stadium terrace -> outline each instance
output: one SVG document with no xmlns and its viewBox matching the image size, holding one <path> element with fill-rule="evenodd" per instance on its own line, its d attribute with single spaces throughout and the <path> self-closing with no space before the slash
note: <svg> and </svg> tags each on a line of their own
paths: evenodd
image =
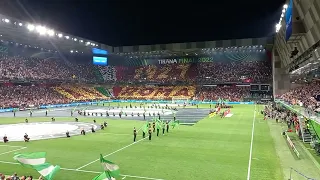
<svg viewBox="0 0 320 180">
<path fill-rule="evenodd" d="M 28 174 L 50 180 L 55 179 L 71 180 L 78 179 L 101 179 L 105 178 L 134 180 L 139 179 L 162 180 L 217 179 L 264 179 L 268 180 L 299 179 L 320 179 L 320 130 L 319 105 L 320 97 L 319 70 L 320 22 L 312 18 L 310 14 L 320 14 L 320 1 L 312 1 L 308 4 L 298 0 L 289 0 L 283 7 L 281 16 L 273 37 L 165 44 L 127 46 L 115 47 L 65 33 L 40 24 L 25 22 L 0 14 L 0 136 L 3 141 L 0 145 L 0 178 L 12 179 L 16 176 Z M 304 13 L 300 9 L 308 9 Z"/>
</svg>

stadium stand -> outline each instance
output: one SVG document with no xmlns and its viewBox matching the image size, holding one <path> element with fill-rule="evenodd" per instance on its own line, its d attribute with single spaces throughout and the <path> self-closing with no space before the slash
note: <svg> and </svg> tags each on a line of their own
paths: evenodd
<svg viewBox="0 0 320 180">
<path fill-rule="evenodd" d="M 16 108 L 35 107 L 41 105 L 52 104 L 56 104 L 69 103 L 71 99 L 68 99 L 55 91 L 52 89 L 47 87 L 29 86 L 0 86 L 0 107 L 3 108 L 10 108 L 14 107 Z"/>
<path fill-rule="evenodd" d="M 313 81 L 313 82 L 305 84 L 296 88 L 292 89 L 285 93 L 279 97 L 288 102 L 289 102 L 294 105 L 298 105 L 303 106 L 312 110 L 317 110 L 315 109 L 319 108 L 317 97 L 320 93 L 320 83 L 316 81 Z"/>
<path fill-rule="evenodd" d="M 193 86 L 174 86 L 154 87 L 139 86 L 137 87 L 114 87 L 113 90 L 114 96 L 120 99 L 160 99 L 171 100 L 173 96 L 174 97 L 185 98 L 193 98 L 195 95 L 196 88 Z"/>
<path fill-rule="evenodd" d="M 238 102 L 243 100 L 243 98 L 251 96 L 250 95 L 250 87 L 228 86 L 208 87 L 204 86 L 199 88 L 198 87 L 197 95 L 197 99 L 203 101 L 216 101 L 221 98 L 222 99 L 234 102 Z"/>
</svg>

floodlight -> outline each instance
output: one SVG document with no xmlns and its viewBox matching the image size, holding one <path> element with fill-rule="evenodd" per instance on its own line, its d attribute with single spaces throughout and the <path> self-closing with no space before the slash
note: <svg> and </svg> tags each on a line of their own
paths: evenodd
<svg viewBox="0 0 320 180">
<path fill-rule="evenodd" d="M 63 36 L 63 34 L 59 33 L 58 36 L 60 38 L 64 37 Z"/>
<path fill-rule="evenodd" d="M 90 44 L 89 40 L 87 43 L 86 41 L 86 45 L 90 45 Z"/>
<path fill-rule="evenodd" d="M 27 27 L 29 31 L 33 31 L 35 28 L 35 26 L 31 24 L 30 25 L 29 23 Z"/>
<path fill-rule="evenodd" d="M 281 16 L 282 19 L 284 17 L 284 13 L 282 13 Z"/>
<path fill-rule="evenodd" d="M 9 23 L 11 21 L 8 19 L 4 19 L 4 22 Z"/>
<path fill-rule="evenodd" d="M 47 33 L 49 36 L 52 36 L 56 33 L 52 30 L 48 30 Z"/>
<path fill-rule="evenodd" d="M 66 40 L 67 39 L 71 38 L 69 36 L 65 36 Z"/>
<path fill-rule="evenodd" d="M 80 40 L 78 41 L 82 43 L 83 41 L 84 40 Z"/>
<path fill-rule="evenodd" d="M 286 4 L 282 7 L 285 9 L 289 8 L 288 7 L 288 5 Z"/>
<path fill-rule="evenodd" d="M 73 53 L 73 50 L 69 51 L 72 53 Z"/>
<path fill-rule="evenodd" d="M 74 41 L 77 41 L 77 38 L 74 38 Z"/>
<path fill-rule="evenodd" d="M 17 25 L 21 26 L 24 24 L 20 23 Z"/>
<path fill-rule="evenodd" d="M 36 27 L 37 32 L 41 35 L 45 35 L 47 31 L 46 27 L 42 26 L 40 26 L 40 25 Z"/>
<path fill-rule="evenodd" d="M 284 9 L 283 8 L 282 13 L 285 13 L 286 10 Z"/>
<path fill-rule="evenodd" d="M 95 43 L 91 43 L 92 46 L 95 46 Z"/>
</svg>

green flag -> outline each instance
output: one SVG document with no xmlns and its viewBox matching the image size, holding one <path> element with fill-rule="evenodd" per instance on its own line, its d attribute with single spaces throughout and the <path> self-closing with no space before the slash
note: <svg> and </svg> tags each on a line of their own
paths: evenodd
<svg viewBox="0 0 320 180">
<path fill-rule="evenodd" d="M 148 131 L 148 122 L 146 123 L 142 126 L 142 131 L 145 133 L 149 132 Z"/>
<path fill-rule="evenodd" d="M 173 129 L 180 124 L 178 120 L 174 121 L 170 121 L 169 124 L 170 125 L 171 125 Z"/>
<path fill-rule="evenodd" d="M 35 169 L 37 171 L 47 180 L 52 180 L 54 175 L 59 171 L 60 167 L 61 166 L 54 166 L 50 164 L 45 162 L 46 160 L 46 153 L 44 152 L 37 152 L 35 153 L 19 153 L 14 156 L 14 159 L 19 162 L 22 166 L 29 168 Z"/>
<path fill-rule="evenodd" d="M 120 175 L 119 166 L 110 161 L 107 160 L 103 158 L 102 154 L 100 154 L 100 162 L 106 174 L 110 176 L 111 177 L 119 177 Z"/>
<path fill-rule="evenodd" d="M 91 180 L 112 180 L 116 179 L 111 177 L 105 172 L 102 173 Z"/>
</svg>

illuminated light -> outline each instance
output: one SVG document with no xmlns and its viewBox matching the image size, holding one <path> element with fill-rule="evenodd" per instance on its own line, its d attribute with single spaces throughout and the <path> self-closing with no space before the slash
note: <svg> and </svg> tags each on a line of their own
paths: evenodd
<svg viewBox="0 0 320 180">
<path fill-rule="evenodd" d="M 285 9 L 284 10 L 283 8 L 282 13 L 285 13 Z"/>
<path fill-rule="evenodd" d="M 35 26 L 31 24 L 28 24 L 27 27 L 29 31 L 33 31 L 35 28 Z"/>
<path fill-rule="evenodd" d="M 20 23 L 17 25 L 21 26 L 24 24 Z"/>
<path fill-rule="evenodd" d="M 74 37 L 74 41 L 77 41 L 76 37 L 75 39 Z"/>
<path fill-rule="evenodd" d="M 70 53 L 73 53 L 75 51 L 71 50 Z"/>
<path fill-rule="evenodd" d="M 52 30 L 48 30 L 47 33 L 49 36 L 52 36 L 56 33 Z"/>
<path fill-rule="evenodd" d="M 65 36 L 66 40 L 67 39 L 71 38 L 69 36 Z"/>
<path fill-rule="evenodd" d="M 83 41 L 84 40 L 80 40 L 78 41 L 82 43 Z"/>
<path fill-rule="evenodd" d="M 78 51 L 75 52 L 78 53 Z"/>
<path fill-rule="evenodd" d="M 289 8 L 288 7 L 288 5 L 286 4 L 282 7 L 285 9 Z"/>
<path fill-rule="evenodd" d="M 4 19 L 4 22 L 9 23 L 11 21 L 8 19 Z"/>
<path fill-rule="evenodd" d="M 59 33 L 58 36 L 60 38 L 64 37 L 63 36 L 63 34 Z"/>
<path fill-rule="evenodd" d="M 42 35 L 46 34 L 47 30 L 46 27 L 42 26 L 37 26 L 36 29 L 39 34 Z"/>
<path fill-rule="evenodd" d="M 86 41 L 86 45 L 90 45 L 90 44 L 89 40 L 87 43 Z"/>
</svg>

